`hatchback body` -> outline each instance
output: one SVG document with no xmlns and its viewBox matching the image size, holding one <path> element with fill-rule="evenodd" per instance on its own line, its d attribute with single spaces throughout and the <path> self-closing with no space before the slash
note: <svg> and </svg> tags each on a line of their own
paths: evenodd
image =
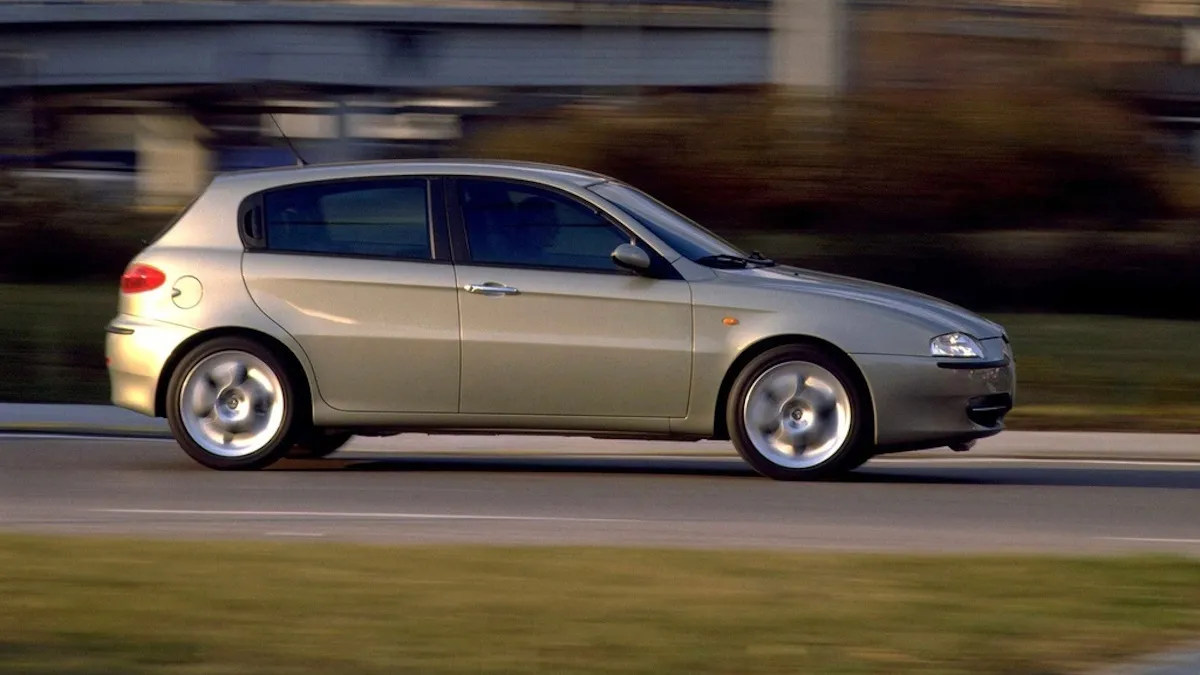
<svg viewBox="0 0 1200 675">
<path fill-rule="evenodd" d="M 897 288 L 788 267 L 739 250 L 647 195 L 606 176 L 560 167 L 509 162 L 415 161 L 282 168 L 219 176 L 169 227 L 131 262 L 122 279 L 118 314 L 107 327 L 106 348 L 114 404 L 167 420 L 181 447 L 198 462 L 217 469 L 259 469 L 287 456 L 317 457 L 332 453 L 354 434 L 469 431 L 683 439 L 729 439 L 755 470 L 777 479 L 820 477 L 855 468 L 876 454 L 941 446 L 966 447 L 975 439 L 999 433 L 1015 396 L 1015 375 L 1009 340 L 1000 326 L 953 305 Z"/>
</svg>

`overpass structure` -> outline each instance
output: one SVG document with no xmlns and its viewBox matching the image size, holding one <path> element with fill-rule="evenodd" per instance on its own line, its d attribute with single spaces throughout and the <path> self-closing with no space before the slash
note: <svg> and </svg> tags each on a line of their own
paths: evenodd
<svg viewBox="0 0 1200 675">
<path fill-rule="evenodd" d="M 0 95 L 8 99 L 3 133 L 13 145 L 57 146 L 126 153 L 136 159 L 137 189 L 144 203 L 175 203 L 201 188 L 211 170 L 264 161 L 263 155 L 229 154 L 228 147 L 260 146 L 281 130 L 303 147 L 309 161 L 436 153 L 439 144 L 454 139 L 479 124 L 595 96 L 628 95 L 647 88 L 714 88 L 776 84 L 832 89 L 839 83 L 837 0 L 300 0 L 0 0 Z M 269 162 L 290 161 L 276 154 Z"/>
<path fill-rule="evenodd" d="M 365 4 L 335 0 L 311 1 L 97 0 L 74 2 L 0 2 L 0 50 L 15 64 L 0 76 L 0 85 L 62 87 L 215 84 L 255 80 L 338 87 L 561 87 L 642 85 L 689 86 L 758 83 L 766 79 L 771 2 L 764 0 L 669 0 L 564 2 L 504 0 L 471 3 L 399 1 Z"/>
</svg>

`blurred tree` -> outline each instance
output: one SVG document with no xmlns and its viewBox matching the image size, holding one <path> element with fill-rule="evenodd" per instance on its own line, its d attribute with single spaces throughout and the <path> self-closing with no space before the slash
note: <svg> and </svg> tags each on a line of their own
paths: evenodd
<svg viewBox="0 0 1200 675">
<path fill-rule="evenodd" d="M 827 103 L 763 93 L 708 97 L 671 96 L 636 107 L 609 111 L 573 111 L 549 122 L 518 125 L 467 141 L 466 154 L 543 161 L 578 166 L 613 175 L 652 192 L 691 215 L 719 227 L 894 230 L 969 230 L 981 228 L 1052 227 L 1055 223 L 1085 221 L 1102 228 L 1126 228 L 1170 214 L 1179 195 L 1164 178 L 1173 168 L 1147 141 L 1149 132 L 1134 113 L 1092 94 L 1045 86 L 1020 90 L 973 87 L 933 92 L 895 92 L 864 95 L 845 101 L 830 119 Z"/>
<path fill-rule="evenodd" d="M 101 204 L 62 185 L 17 179 L 10 175 L 0 175 L 0 281 L 36 282 L 59 282 L 92 279 L 103 279 L 115 282 L 126 264 L 142 245 L 141 241 L 159 229 L 164 221 L 164 216 L 138 213 L 120 207 Z"/>
</svg>

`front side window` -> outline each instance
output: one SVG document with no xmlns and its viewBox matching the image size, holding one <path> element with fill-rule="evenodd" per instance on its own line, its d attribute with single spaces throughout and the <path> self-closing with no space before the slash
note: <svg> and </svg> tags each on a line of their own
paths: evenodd
<svg viewBox="0 0 1200 675">
<path fill-rule="evenodd" d="M 457 187 L 471 260 L 477 264 L 488 264 L 605 271 L 622 271 L 612 262 L 611 255 L 619 245 L 631 242 L 632 237 L 604 218 L 584 203 L 555 191 L 525 184 L 494 180 L 458 179 Z"/>
<path fill-rule="evenodd" d="M 305 184 L 270 191 L 263 196 L 266 231 L 266 248 L 272 251 L 427 260 L 433 256 L 430 235 L 427 181 L 420 179 L 388 179 L 384 178 Z"/>
</svg>

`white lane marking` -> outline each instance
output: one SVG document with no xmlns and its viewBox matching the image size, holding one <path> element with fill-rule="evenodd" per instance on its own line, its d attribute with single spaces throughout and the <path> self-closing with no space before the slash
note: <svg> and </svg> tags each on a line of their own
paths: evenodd
<svg viewBox="0 0 1200 675">
<path fill-rule="evenodd" d="M 1161 543 L 1184 544 L 1195 544 L 1200 545 L 1200 539 L 1174 538 L 1127 537 L 1102 537 L 1101 539 L 1112 541 L 1143 542 L 1144 543 Z"/>
<path fill-rule="evenodd" d="M 864 466 L 883 464 L 930 464 L 934 463 L 950 465 L 957 464 L 1009 463 L 1022 464 L 1068 464 L 1169 467 L 1189 467 L 1200 468 L 1200 461 L 1174 460 L 1135 460 L 1101 459 L 1039 458 L 999 457 L 992 458 L 983 457 L 967 458 L 875 458 Z"/>
<path fill-rule="evenodd" d="M 290 537 L 320 538 L 326 536 L 324 533 L 310 532 L 294 532 L 276 531 L 274 532 L 265 532 L 264 536 Z"/>
<path fill-rule="evenodd" d="M 93 509 L 92 512 L 101 513 L 143 515 L 181 515 L 243 517 L 289 517 L 312 518 L 374 519 L 419 520 L 476 520 L 499 521 L 544 521 L 551 522 L 626 523 L 647 522 L 642 520 L 632 519 L 541 516 L 517 516 L 478 514 L 357 512 L 287 511 L 245 511 L 221 510 L 155 509 Z"/>
</svg>

